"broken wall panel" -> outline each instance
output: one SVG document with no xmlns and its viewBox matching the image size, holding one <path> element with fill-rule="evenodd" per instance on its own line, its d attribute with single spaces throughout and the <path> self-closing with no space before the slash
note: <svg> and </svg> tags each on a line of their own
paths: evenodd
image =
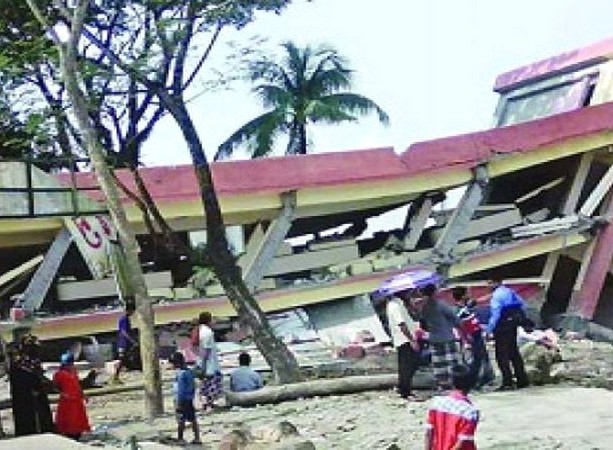
<svg viewBox="0 0 613 450">
<path fill-rule="evenodd" d="M 490 187 L 486 196 L 486 203 L 502 204 L 507 203 L 516 204 L 524 215 L 547 208 L 555 213 L 560 210 L 563 204 L 564 194 L 568 191 L 578 159 L 577 156 L 534 166 L 498 177 L 490 180 Z M 553 184 L 547 189 L 541 189 L 548 184 Z M 518 199 L 523 200 L 517 204 Z M 561 178 L 564 182 L 558 182 Z M 536 192 L 538 195 L 530 195 Z"/>
<path fill-rule="evenodd" d="M 364 295 L 350 298 L 338 299 L 334 301 L 309 306 L 305 308 L 311 322 L 318 333 L 321 340 L 330 345 L 337 346 L 345 346 L 354 340 L 359 332 L 366 330 L 372 334 L 376 342 L 389 342 L 389 337 L 383 328 L 368 296 Z"/>
<path fill-rule="evenodd" d="M 488 235 L 507 230 L 511 227 L 522 223 L 522 217 L 518 208 L 515 208 L 504 211 L 487 215 L 481 217 L 470 221 L 461 234 L 460 241 L 464 241 L 478 237 Z M 441 237 L 444 229 L 437 227 L 433 227 L 429 229 L 430 238 L 436 241 Z"/>
<path fill-rule="evenodd" d="M 327 267 L 332 264 L 337 264 L 346 261 L 357 259 L 359 256 L 357 245 L 353 244 L 340 247 L 335 247 L 314 252 L 308 251 L 291 255 L 277 257 L 272 260 L 270 264 L 264 271 L 264 276 L 268 277 L 273 276 L 305 271 Z"/>
</svg>

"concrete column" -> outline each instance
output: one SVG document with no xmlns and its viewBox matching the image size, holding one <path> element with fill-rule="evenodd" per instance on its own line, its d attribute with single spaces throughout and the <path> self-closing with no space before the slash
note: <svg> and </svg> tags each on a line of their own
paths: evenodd
<svg viewBox="0 0 613 450">
<path fill-rule="evenodd" d="M 430 216 L 432 210 L 433 202 L 431 197 L 423 197 L 415 201 L 415 210 L 410 212 L 413 213 L 405 225 L 405 229 L 408 229 L 408 236 L 405 237 L 404 242 L 404 246 L 405 250 L 413 250 L 415 249 Z"/>
<path fill-rule="evenodd" d="M 23 293 L 23 308 L 28 311 L 34 311 L 40 308 L 53 282 L 61 264 L 73 240 L 71 233 L 63 226 L 56 236 L 45 256 L 43 261 L 33 276 L 30 282 Z"/>
<path fill-rule="evenodd" d="M 581 288 L 573 301 L 576 305 L 579 315 L 586 319 L 592 319 L 595 313 L 602 288 L 604 284 L 606 276 L 610 268 L 613 255 L 613 224 L 610 222 L 613 217 L 613 196 L 608 197 L 605 215 L 610 221 L 599 230 L 598 234 L 594 239 L 596 240 L 592 254 L 587 267 Z"/>
<path fill-rule="evenodd" d="M 467 188 L 461 200 L 452 215 L 441 236 L 435 245 L 432 253 L 441 265 L 447 266 L 451 263 L 450 256 L 451 251 L 463 236 L 466 231 L 468 224 L 471 220 L 476 209 L 482 201 L 484 194 L 484 190 L 488 183 L 487 167 L 483 166 L 479 166 L 474 169 L 474 179 Z"/>
<path fill-rule="evenodd" d="M 255 256 L 250 264 L 244 268 L 243 279 L 249 290 L 252 292 L 262 279 L 266 268 L 272 261 L 289 230 L 295 215 L 296 195 L 294 191 L 282 194 L 282 200 L 283 206 L 278 217 L 274 219 L 268 228 Z"/>
</svg>

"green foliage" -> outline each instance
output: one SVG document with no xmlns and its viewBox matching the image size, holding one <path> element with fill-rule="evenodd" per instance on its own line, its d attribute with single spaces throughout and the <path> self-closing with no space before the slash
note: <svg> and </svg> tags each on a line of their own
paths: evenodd
<svg viewBox="0 0 613 450">
<path fill-rule="evenodd" d="M 28 127 L 19 121 L 4 101 L 0 100 L 0 159 L 4 158 L 9 159 L 22 158 L 29 148 L 31 139 L 33 138 L 33 134 L 29 131 Z"/>
<path fill-rule="evenodd" d="M 208 250 L 206 244 L 199 244 L 193 248 L 190 255 L 190 262 L 192 265 L 193 274 L 188 283 L 201 295 L 206 294 L 206 287 L 214 283 L 216 279 L 217 279 L 212 267 L 210 267 L 209 262 Z"/>
<path fill-rule="evenodd" d="M 111 52 L 129 66 L 162 86 L 174 95 L 181 95 L 192 86 L 208 54 L 206 49 L 215 43 L 220 30 L 227 27 L 241 28 L 254 19 L 257 11 L 281 12 L 291 1 L 285 0 L 102 0 L 90 3 L 86 19 L 87 30 Z M 59 74 L 56 50 L 24 1 L 0 0 L 0 6 L 5 13 L 0 18 L 0 85 L 16 115 L 25 123 L 31 115 L 45 120 L 37 123 L 36 134 L 48 133 L 45 148 L 53 146 L 52 152 L 67 155 L 82 154 L 81 138 L 71 116 L 65 113 L 69 108 Z M 165 113 L 153 95 L 137 83 L 92 44 L 81 39 L 82 54 L 79 73 L 89 99 L 91 117 L 112 160 L 118 165 L 138 166 L 141 146 L 149 137 L 155 124 Z M 38 4 L 47 8 L 42 10 L 50 23 L 56 23 L 60 13 L 51 0 L 40 0 Z M 211 88 L 215 83 L 200 84 L 205 89 Z"/>
<path fill-rule="evenodd" d="M 334 48 L 325 46 L 298 48 L 292 41 L 282 44 L 284 57 L 279 61 L 273 58 L 265 57 L 252 61 L 247 68 L 247 78 L 255 84 L 253 91 L 267 112 L 245 124 L 220 145 L 215 160 L 230 156 L 237 147 L 247 145 L 253 157 L 266 156 L 272 152 L 275 140 L 282 135 L 289 136 L 285 154 L 306 154 L 308 145 L 306 128 L 308 124 L 337 124 L 349 121 L 356 121 L 359 116 L 375 113 L 381 123 L 387 124 L 389 119 L 386 113 L 373 101 L 363 96 L 351 92 L 353 71 L 348 68 L 348 63 Z"/>
</svg>

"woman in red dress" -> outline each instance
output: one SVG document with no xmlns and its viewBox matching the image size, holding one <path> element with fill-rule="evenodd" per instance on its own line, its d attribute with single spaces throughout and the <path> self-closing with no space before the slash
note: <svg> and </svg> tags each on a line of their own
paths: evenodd
<svg viewBox="0 0 613 450">
<path fill-rule="evenodd" d="M 60 369 L 54 376 L 53 380 L 60 392 L 60 396 L 55 418 L 56 426 L 56 432 L 74 439 L 79 439 L 82 433 L 90 431 L 90 427 L 85 407 L 85 400 L 76 369 L 74 367 L 74 356 L 70 353 L 66 353 L 62 355 Z"/>
</svg>

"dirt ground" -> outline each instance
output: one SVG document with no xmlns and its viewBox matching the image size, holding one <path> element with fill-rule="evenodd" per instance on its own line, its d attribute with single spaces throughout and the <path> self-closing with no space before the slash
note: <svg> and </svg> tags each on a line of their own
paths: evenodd
<svg viewBox="0 0 613 450">
<path fill-rule="evenodd" d="M 418 449 L 422 441 L 424 419 L 427 403 L 406 404 L 391 391 L 309 399 L 253 408 L 236 408 L 199 417 L 205 445 L 192 448 L 217 448 L 223 435 L 235 428 L 247 426 L 255 428 L 286 420 L 294 424 L 302 436 L 311 441 L 317 449 L 386 449 L 395 444 L 402 449 Z M 604 389 L 569 386 L 547 386 L 530 388 L 522 391 L 498 393 L 477 393 L 472 397 L 482 413 L 477 442 L 480 449 L 613 449 L 613 392 Z M 93 400 L 90 410 L 91 421 L 96 422 L 100 440 L 118 444 L 135 435 L 139 441 L 148 440 L 167 442 L 166 438 L 174 433 L 175 426 L 171 414 L 150 424 L 143 421 L 140 411 L 142 407 L 138 393 Z"/>
<path fill-rule="evenodd" d="M 563 361 L 558 368 L 562 378 L 559 383 L 509 392 L 476 392 L 471 396 L 482 413 L 476 441 L 479 449 L 592 449 L 613 449 L 613 370 L 613 345 L 582 341 L 563 343 Z M 427 403 L 406 403 L 391 390 L 307 399 L 251 408 L 222 408 L 208 415 L 199 414 L 203 444 L 183 448 L 217 449 L 223 436 L 235 429 L 261 429 L 287 420 L 297 428 L 301 442 L 310 441 L 315 447 L 284 446 L 268 444 L 249 448 L 384 449 L 419 449 L 422 445 L 424 420 Z M 142 392 L 136 391 L 91 398 L 88 409 L 94 430 L 87 440 L 87 444 L 107 448 L 128 448 L 126 443 L 133 437 L 140 443 L 142 449 L 153 448 L 151 442 L 177 447 L 171 440 L 175 432 L 170 384 L 165 384 L 166 414 L 150 423 L 143 418 Z M 10 432 L 12 427 L 9 411 L 2 411 L 3 427 Z M 130 373 L 127 382 L 138 381 L 139 373 Z M 11 441 L 0 441 L 0 448 L 5 448 Z"/>
</svg>

